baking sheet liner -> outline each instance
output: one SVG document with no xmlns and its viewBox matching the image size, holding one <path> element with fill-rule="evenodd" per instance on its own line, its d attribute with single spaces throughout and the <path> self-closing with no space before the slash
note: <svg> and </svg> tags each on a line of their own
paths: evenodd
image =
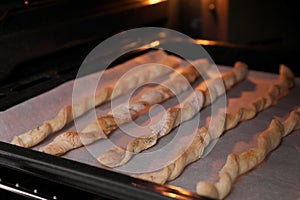
<svg viewBox="0 0 300 200">
<path fill-rule="evenodd" d="M 178 186 L 195 192 L 197 181 L 215 182 L 218 177 L 218 172 L 224 164 L 228 154 L 235 152 L 241 152 L 256 145 L 256 138 L 260 132 L 266 129 L 273 117 L 286 117 L 290 111 L 300 105 L 300 78 L 296 78 L 296 83 L 294 88 L 274 106 L 258 114 L 254 119 L 241 123 L 235 128 L 225 133 L 205 157 L 187 167 L 179 178 L 166 184 Z M 284 139 L 280 146 L 260 165 L 255 169 L 239 178 L 227 199 L 276 199 L 281 196 L 287 199 L 296 199 L 300 197 L 300 131 L 295 131 Z M 70 81 L 58 87 L 0 113 L 0 141 L 10 142 L 14 136 L 25 132 L 38 126 L 44 121 L 56 115 L 59 109 L 72 103 L 72 93 L 74 81 Z M 190 95 L 190 90 L 177 97 L 153 107 L 150 112 L 139 117 L 135 122 L 123 126 L 112 133 L 109 140 L 102 140 L 90 145 L 67 153 L 62 157 L 98 167 L 104 168 L 95 158 L 116 145 L 125 145 L 133 136 L 146 134 L 148 125 L 158 121 L 165 108 L 177 105 L 179 101 Z M 127 165 L 113 170 L 122 173 L 131 172 L 143 167 L 158 167 L 157 163 L 162 163 L 176 152 L 176 142 L 184 146 L 189 140 L 188 136 L 192 133 L 191 126 L 202 126 L 211 112 L 210 106 L 201 111 L 196 120 L 192 120 L 173 130 L 171 134 L 161 139 L 156 146 L 134 157 Z M 226 95 L 227 103 L 227 112 L 233 113 L 240 107 L 249 103 L 261 95 L 277 80 L 278 74 L 273 74 L 255 71 L 250 71 L 249 77 L 230 90 Z M 101 80 L 101 87 L 112 85 L 124 73 L 134 66 L 134 58 L 132 62 L 126 63 L 105 71 Z M 62 130 L 49 136 L 42 144 L 32 148 L 36 150 L 53 140 L 55 136 L 66 131 L 72 131 L 81 130 L 93 117 L 93 110 L 76 120 L 76 128 L 73 122 Z M 83 89 L 82 98 L 86 94 L 84 88 L 88 86 L 89 81 L 93 81 L 98 78 L 99 72 L 82 78 Z M 103 115 L 109 111 L 111 104 L 107 103 L 96 109 L 97 115 Z M 115 100 L 115 106 L 127 100 L 132 94 L 130 93 Z M 217 66 L 221 72 L 226 72 L 232 68 L 224 66 Z M 134 95 L 138 96 L 140 90 L 148 90 L 150 86 L 135 91 Z M 158 79 L 158 83 L 169 77 L 168 76 Z M 155 154 L 155 159 L 146 156 Z M 150 59 L 147 55 L 143 59 Z M 192 85 L 197 85 L 201 80 Z M 169 149 L 163 149 L 169 145 Z"/>
</svg>

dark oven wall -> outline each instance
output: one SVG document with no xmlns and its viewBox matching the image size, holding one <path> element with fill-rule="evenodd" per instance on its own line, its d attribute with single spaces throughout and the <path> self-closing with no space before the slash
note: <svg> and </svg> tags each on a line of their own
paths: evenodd
<svg viewBox="0 0 300 200">
<path fill-rule="evenodd" d="M 110 36 L 127 29 L 144 26 L 165 26 L 167 19 L 167 0 L 158 1 L 128 0 L 79 0 L 5 0 L 0 2 L 0 61 L 1 65 L 0 72 L 0 82 L 6 80 L 10 82 L 19 78 L 19 76 L 29 76 L 30 70 L 25 70 L 19 65 L 34 59 L 73 47 L 96 41 L 101 41 Z M 82 56 L 77 59 L 82 60 L 96 43 L 90 43 L 90 47 L 86 51 L 81 53 Z M 40 70 L 45 70 L 37 68 L 33 73 Z"/>
<path fill-rule="evenodd" d="M 278 65 L 282 63 L 292 68 L 296 75 L 300 77 L 300 71 L 298 65 L 299 45 L 299 26 L 296 25 L 300 16 L 294 12 L 294 5 L 292 0 L 278 2 L 271 5 L 266 2 L 262 4 L 258 1 L 246 0 L 243 4 L 236 0 L 88 0 L 0 0 L 0 111 L 5 109 L 48 90 L 68 80 L 75 78 L 78 68 L 89 52 L 103 40 L 119 32 L 133 28 L 148 26 L 164 27 L 176 30 L 196 39 L 204 39 L 204 47 L 216 63 L 231 66 L 236 60 L 245 61 L 252 69 L 277 73 Z M 265 24 L 270 24 L 263 31 L 259 28 Z M 259 18 L 266 12 L 268 13 L 268 18 Z M 260 12 L 252 14 L 252 9 Z M 282 15 L 278 17 L 279 9 Z M 248 31 L 250 24 L 252 29 Z M 244 15 L 247 10 L 248 15 Z M 210 42 L 205 40 L 215 40 Z"/>
</svg>

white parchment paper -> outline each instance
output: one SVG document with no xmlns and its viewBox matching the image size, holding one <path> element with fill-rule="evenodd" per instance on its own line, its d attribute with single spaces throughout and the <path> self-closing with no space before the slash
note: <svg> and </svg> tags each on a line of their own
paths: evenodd
<svg viewBox="0 0 300 200">
<path fill-rule="evenodd" d="M 206 181 L 213 182 L 217 180 L 218 172 L 224 165 L 227 155 L 233 152 L 241 152 L 256 145 L 256 138 L 259 133 L 267 128 L 270 122 L 273 117 L 286 117 L 292 109 L 300 106 L 300 78 L 296 78 L 296 83 L 294 88 L 274 106 L 258 114 L 254 119 L 241 123 L 235 128 L 227 132 L 222 136 L 209 154 L 200 160 L 188 166 L 184 171 L 180 177 L 167 184 L 178 186 L 189 190 L 195 192 L 196 183 L 199 181 Z M 296 131 L 284 138 L 279 148 L 272 152 L 270 156 L 260 165 L 255 169 L 239 178 L 227 199 L 296 199 L 300 197 L 300 131 Z M 61 107 L 72 104 L 72 91 L 74 82 L 70 81 L 61 85 L 56 88 L 20 104 L 0 113 L 0 140 L 6 142 L 10 142 L 14 135 L 18 135 L 38 126 L 46 120 L 54 117 Z M 228 108 L 228 112 L 234 112 L 240 107 L 254 100 L 268 89 L 270 85 L 277 80 L 278 75 L 255 71 L 251 71 L 247 80 L 237 85 L 227 93 Z M 88 146 L 77 149 L 67 153 L 63 157 L 98 167 L 103 167 L 97 161 L 95 157 L 99 156 L 115 144 L 122 145 L 129 141 L 128 137 L 123 130 L 127 130 L 131 128 L 126 126 L 113 132 L 109 140 L 102 140 Z M 134 123 L 141 125 L 139 130 L 132 130 L 131 132 L 137 135 L 142 134 L 151 117 L 162 112 L 166 108 L 178 104 L 178 98 L 174 98 L 161 104 L 164 107 L 156 106 L 149 113 L 138 118 Z M 122 74 L 132 68 L 132 64 L 127 63 L 105 71 L 102 80 L 101 87 L 112 85 Z M 33 148 L 35 150 L 53 140 L 55 136 L 63 132 L 80 130 L 87 125 L 91 118 L 91 111 L 84 116 L 76 120 L 76 128 L 73 122 L 60 131 L 51 135 L 41 144 Z M 161 139 L 156 146 L 144 152 L 157 151 L 176 137 L 178 128 L 166 137 Z M 136 164 L 140 157 L 146 156 L 141 154 L 132 159 L 127 165 L 115 170 L 125 174 L 126 169 L 141 166 Z M 210 106 L 201 111 L 199 127 L 203 125 L 210 112 Z M 110 102 L 99 107 L 96 111 L 98 115 L 102 115 L 106 113 L 110 110 Z M 159 162 L 168 156 L 164 154 L 160 154 L 155 160 L 149 160 L 148 165 L 154 162 Z M 129 94 L 115 100 L 116 104 L 121 103 L 128 98 L 131 94 Z M 98 77 L 98 73 L 83 78 L 88 82 Z M 218 66 L 219 70 L 223 72 L 230 70 L 230 67 Z M 187 125 L 184 129 L 187 134 L 190 132 Z M 183 99 L 188 96 L 188 92 L 182 94 Z M 167 76 L 158 80 L 163 81 Z M 136 91 L 137 96 L 140 91 Z M 148 88 L 140 88 L 143 90 Z"/>
</svg>

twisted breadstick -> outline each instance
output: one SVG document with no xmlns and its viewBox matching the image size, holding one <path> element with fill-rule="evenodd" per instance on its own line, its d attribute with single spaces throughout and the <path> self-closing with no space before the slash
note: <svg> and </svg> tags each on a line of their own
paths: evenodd
<svg viewBox="0 0 300 200">
<path fill-rule="evenodd" d="M 142 137 L 136 138 L 127 145 L 126 150 L 119 147 L 110 150 L 105 153 L 98 158 L 100 163 L 109 167 L 117 167 L 126 164 L 135 154 L 147 149 L 151 147 L 156 144 L 158 139 L 170 133 L 172 129 L 176 127 L 181 123 L 185 121 L 189 120 L 197 114 L 203 107 L 208 105 L 214 101 L 215 101 L 217 97 L 225 93 L 225 89 L 228 90 L 232 87 L 237 83 L 241 81 L 247 76 L 248 72 L 248 66 L 244 63 L 240 62 L 236 62 L 232 71 L 226 73 L 220 77 L 209 80 L 207 83 L 203 82 L 198 85 L 195 89 L 195 96 L 190 96 L 184 103 L 182 107 L 177 107 L 169 108 L 166 113 L 157 127 L 152 127 L 152 134 Z"/>
<path fill-rule="evenodd" d="M 286 136 L 293 131 L 300 128 L 300 107 L 291 112 L 289 116 L 285 121 L 281 122 L 279 120 L 275 119 L 272 120 L 268 128 L 259 135 L 257 139 L 257 147 L 248 150 L 239 154 L 232 154 L 228 155 L 226 163 L 223 167 L 219 173 L 219 181 L 214 184 L 203 182 L 197 182 L 197 193 L 201 195 L 216 199 L 224 199 L 229 193 L 233 184 L 237 178 L 239 176 L 249 171 L 264 160 L 271 151 L 278 147 L 283 137 Z"/>
<path fill-rule="evenodd" d="M 257 113 L 269 107 L 277 102 L 277 100 L 288 92 L 289 88 L 293 87 L 294 83 L 294 76 L 290 69 L 284 65 L 281 65 L 279 79 L 278 83 L 273 84 L 264 96 L 260 97 L 256 100 L 245 107 L 240 108 L 235 114 L 226 114 L 225 123 L 220 124 L 216 124 L 216 126 L 212 127 L 205 126 L 198 129 L 194 138 L 190 146 L 189 145 L 184 153 L 178 152 L 179 156 L 176 160 L 165 167 L 161 170 L 150 173 L 148 173 L 137 175 L 133 175 L 134 177 L 143 179 L 163 184 L 167 181 L 173 180 L 178 177 L 187 165 L 198 160 L 202 156 L 204 148 L 214 139 L 219 138 L 224 132 L 237 126 L 241 122 L 251 119 L 255 117 Z M 215 120 L 218 122 L 218 117 L 224 115 L 218 115 Z"/>
<path fill-rule="evenodd" d="M 121 105 L 114 109 L 113 112 L 105 116 L 99 118 L 90 124 L 80 132 L 67 132 L 62 134 L 57 137 L 49 144 L 41 148 L 40 151 L 54 155 L 61 155 L 72 149 L 78 148 L 84 145 L 90 144 L 95 141 L 107 137 L 113 130 L 117 129 L 119 125 L 129 122 L 148 110 L 150 106 L 156 103 L 159 103 L 168 99 L 173 96 L 182 92 L 188 88 L 189 83 L 194 82 L 201 74 L 205 74 L 210 64 L 207 59 L 199 59 L 194 62 L 194 65 L 190 65 L 181 69 L 177 70 L 177 72 L 172 73 L 169 80 L 163 82 L 162 85 L 156 86 L 153 90 L 142 95 L 141 100 L 135 102 L 130 105 Z"/>
<path fill-rule="evenodd" d="M 125 78 L 121 80 L 120 84 L 115 88 L 109 87 L 102 89 L 94 96 L 85 98 L 77 104 L 73 105 L 74 106 L 69 105 L 62 108 L 59 112 L 54 118 L 44 122 L 41 126 L 17 136 L 16 135 L 10 143 L 19 146 L 29 148 L 38 144 L 44 140 L 50 134 L 60 130 L 73 120 L 82 115 L 91 109 L 102 104 L 111 100 L 112 99 L 124 94 L 143 83 L 147 82 L 154 79 L 171 72 L 171 68 L 167 67 L 159 67 L 147 66 L 138 76 L 134 76 L 129 78 Z M 174 67 L 178 65 L 178 59 L 172 56 L 168 56 L 164 51 L 156 51 L 161 54 L 161 58 L 156 62 L 160 62 L 164 65 Z M 114 92 L 112 97 L 112 91 Z"/>
</svg>

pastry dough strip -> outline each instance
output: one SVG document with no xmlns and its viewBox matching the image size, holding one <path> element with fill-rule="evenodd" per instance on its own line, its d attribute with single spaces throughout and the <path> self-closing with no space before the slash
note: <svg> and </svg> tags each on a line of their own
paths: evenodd
<svg viewBox="0 0 300 200">
<path fill-rule="evenodd" d="M 204 75 L 211 65 L 211 63 L 206 59 L 199 59 L 193 62 L 193 65 L 189 65 L 183 68 L 178 69 L 170 75 L 170 79 L 166 80 L 162 84 L 157 86 L 152 90 L 143 94 L 140 100 L 129 105 L 123 104 L 113 109 L 113 112 L 101 117 L 87 125 L 81 132 L 65 132 L 56 137 L 52 142 L 45 146 L 40 148 L 39 150 L 46 153 L 54 155 L 62 155 L 69 151 L 92 143 L 96 141 L 107 137 L 112 131 L 117 129 L 119 125 L 130 122 L 149 109 L 151 105 L 164 101 L 182 92 L 188 88 L 189 84 L 195 81 L 200 75 Z"/>
<path fill-rule="evenodd" d="M 288 93 L 289 89 L 293 87 L 294 83 L 294 76 L 292 72 L 289 68 L 284 65 L 280 65 L 279 76 L 278 82 L 272 85 L 265 95 L 260 97 L 245 107 L 240 108 L 235 114 L 226 114 L 225 123 L 221 123 L 213 127 L 206 126 L 199 128 L 196 132 L 191 145 L 187 147 L 186 151 L 182 152 L 182 149 L 178 153 L 178 158 L 160 170 L 149 173 L 140 174 L 136 175 L 132 175 L 134 177 L 162 184 L 168 181 L 173 180 L 179 176 L 187 165 L 200 159 L 206 146 L 213 140 L 219 138 L 224 132 L 237 126 L 241 122 L 254 118 L 258 112 L 268 108 L 277 102 L 277 100 Z M 217 115 L 215 120 L 222 121 L 217 118 L 224 115 Z"/>
<path fill-rule="evenodd" d="M 172 71 L 172 69 L 178 65 L 178 59 L 175 59 L 175 57 L 169 56 L 165 52 L 158 50 L 163 55 L 160 59 L 162 64 L 169 67 L 161 67 L 146 66 L 140 75 L 122 79 L 116 88 L 110 87 L 100 89 L 95 96 L 87 97 L 83 99 L 78 103 L 72 106 L 70 105 L 63 107 L 54 118 L 46 121 L 43 124 L 36 128 L 28 131 L 18 136 L 14 136 L 14 137 L 11 143 L 18 146 L 29 148 L 38 144 L 41 142 L 49 135 L 60 130 L 73 120 L 82 115 L 91 109 L 95 107 L 103 104 L 115 98 L 127 93 L 127 92 L 144 83 L 162 76 Z"/>
<path fill-rule="evenodd" d="M 277 119 L 273 119 L 270 124 L 268 128 L 259 135 L 257 139 L 257 146 L 241 153 L 237 154 L 230 154 L 228 155 L 226 163 L 220 171 L 219 174 L 219 181 L 213 184 L 202 182 L 197 182 L 197 193 L 201 195 L 216 199 L 224 199 L 228 195 L 231 190 L 233 183 L 236 181 L 237 177 L 249 171 L 262 162 L 267 156 L 267 155 L 277 147 L 278 147 L 283 137 L 287 136 L 290 133 L 295 130 L 300 129 L 300 107 L 294 110 L 293 110 L 285 121 L 281 122 Z"/>
<path fill-rule="evenodd" d="M 217 98 L 225 93 L 225 90 L 229 90 L 236 84 L 246 78 L 248 71 L 248 66 L 244 63 L 240 62 L 236 62 L 232 70 L 222 75 L 222 77 L 215 78 L 199 84 L 195 89 L 195 95 L 191 95 L 183 104 L 181 107 L 178 106 L 168 109 L 162 118 L 163 119 L 158 125 L 158 127 L 152 127 L 151 133 L 145 136 L 136 138 L 128 144 L 126 148 L 117 147 L 110 150 L 105 153 L 98 158 L 99 162 L 104 165 L 110 167 L 117 167 L 125 164 L 136 154 L 153 146 L 157 143 L 158 139 L 170 133 L 172 129 L 176 127 L 181 123 L 185 121 L 189 120 L 195 116 L 203 107 L 208 105 L 215 101 Z"/>
</svg>

